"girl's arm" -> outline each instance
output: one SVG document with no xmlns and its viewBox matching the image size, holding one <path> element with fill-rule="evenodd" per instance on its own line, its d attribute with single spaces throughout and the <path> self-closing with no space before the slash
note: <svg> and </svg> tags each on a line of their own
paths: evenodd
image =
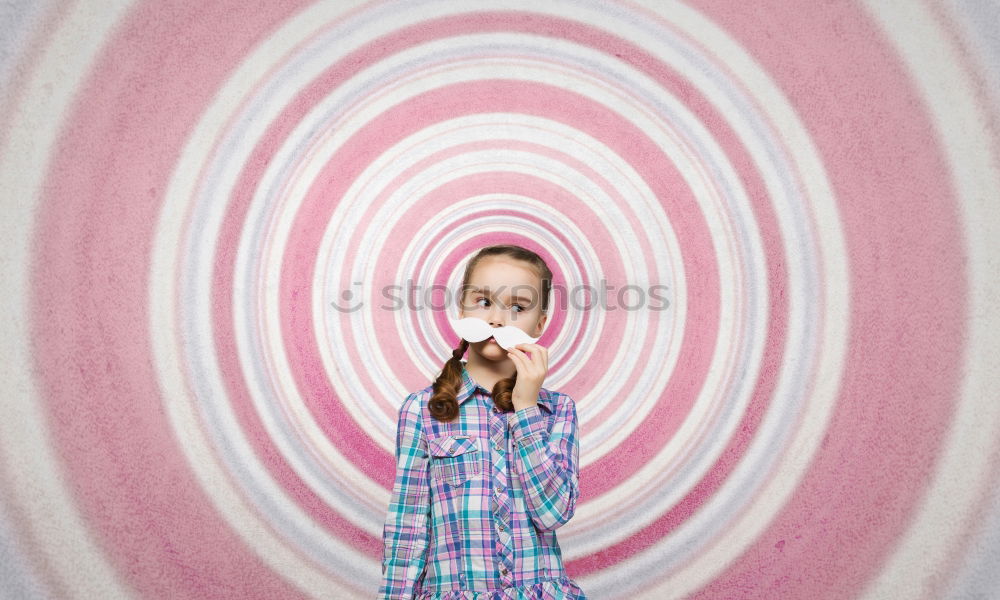
<svg viewBox="0 0 1000 600">
<path fill-rule="evenodd" d="M 578 481 L 579 443 L 577 433 L 577 419 L 574 402 L 568 395 L 558 394 L 551 431 L 547 430 L 546 419 L 538 405 L 516 410 L 510 420 L 511 433 L 516 449 L 515 467 L 521 482 L 528 510 L 537 528 L 544 531 L 553 530 L 569 521 L 575 511 L 576 500 L 579 494 Z"/>
<path fill-rule="evenodd" d="M 428 456 L 427 445 L 421 424 L 420 403 L 417 394 L 410 394 L 404 401 L 399 411 L 396 441 L 396 475 L 383 532 L 383 575 L 378 597 L 382 599 L 413 598 L 415 585 L 423 575 L 427 551 L 430 514 Z"/>
</svg>

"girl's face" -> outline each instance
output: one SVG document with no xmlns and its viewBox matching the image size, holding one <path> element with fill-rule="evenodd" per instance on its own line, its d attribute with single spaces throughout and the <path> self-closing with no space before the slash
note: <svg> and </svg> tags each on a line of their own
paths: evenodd
<svg viewBox="0 0 1000 600">
<path fill-rule="evenodd" d="M 528 263 L 503 256 L 490 256 L 478 262 L 464 291 L 460 318 L 473 317 L 483 319 L 494 327 L 510 325 L 520 328 L 532 337 L 539 337 L 547 319 L 541 308 L 541 279 Z M 492 361 L 510 360 L 505 350 L 491 338 L 480 342 L 470 343 L 470 349 L 486 359 Z"/>
</svg>

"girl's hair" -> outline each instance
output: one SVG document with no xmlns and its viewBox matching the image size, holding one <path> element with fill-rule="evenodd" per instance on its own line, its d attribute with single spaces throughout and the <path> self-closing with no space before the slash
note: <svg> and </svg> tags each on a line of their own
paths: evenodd
<svg viewBox="0 0 1000 600">
<path fill-rule="evenodd" d="M 462 365 L 461 360 L 469 346 L 469 342 L 461 338 L 459 346 L 452 351 L 452 355 L 433 384 L 433 393 L 428 403 L 429 412 L 438 421 L 451 421 L 458 416 L 457 395 L 462 384 Z M 458 302 L 463 302 L 465 291 L 469 285 L 472 273 L 480 260 L 492 256 L 504 256 L 529 263 L 539 275 L 542 284 L 540 304 L 543 313 L 547 311 L 552 283 L 552 273 L 543 259 L 533 251 L 514 245 L 494 245 L 483 248 L 469 260 L 465 270 Z M 514 409 L 511 398 L 516 380 L 516 372 L 512 377 L 497 381 L 492 390 L 492 395 L 495 406 L 505 411 Z"/>
</svg>

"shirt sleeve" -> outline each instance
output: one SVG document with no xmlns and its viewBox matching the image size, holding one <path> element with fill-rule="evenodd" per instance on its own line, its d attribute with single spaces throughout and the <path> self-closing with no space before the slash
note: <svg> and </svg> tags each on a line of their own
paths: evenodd
<svg viewBox="0 0 1000 600">
<path fill-rule="evenodd" d="M 578 480 L 579 446 L 575 405 L 569 396 L 560 394 L 553 416 L 551 430 L 547 425 L 547 419 L 537 404 L 515 411 L 509 423 L 516 450 L 516 469 L 521 482 L 528 510 L 537 528 L 544 531 L 553 530 L 569 521 L 573 515 L 579 493 Z"/>
<path fill-rule="evenodd" d="M 382 579 L 378 595 L 379 600 L 414 598 L 416 583 L 423 578 L 429 534 L 430 511 L 429 490 L 429 456 L 421 422 L 419 395 L 410 394 L 404 401 L 399 411 L 396 440 L 396 474 L 383 532 L 383 543 Z"/>
</svg>

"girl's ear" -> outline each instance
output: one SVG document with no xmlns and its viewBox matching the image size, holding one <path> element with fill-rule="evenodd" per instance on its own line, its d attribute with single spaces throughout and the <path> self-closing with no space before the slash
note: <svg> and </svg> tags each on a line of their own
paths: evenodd
<svg viewBox="0 0 1000 600">
<path fill-rule="evenodd" d="M 538 321 L 536 328 L 535 333 L 532 337 L 539 337 L 542 331 L 547 320 L 548 315 L 543 313 L 541 317 Z"/>
</svg>

